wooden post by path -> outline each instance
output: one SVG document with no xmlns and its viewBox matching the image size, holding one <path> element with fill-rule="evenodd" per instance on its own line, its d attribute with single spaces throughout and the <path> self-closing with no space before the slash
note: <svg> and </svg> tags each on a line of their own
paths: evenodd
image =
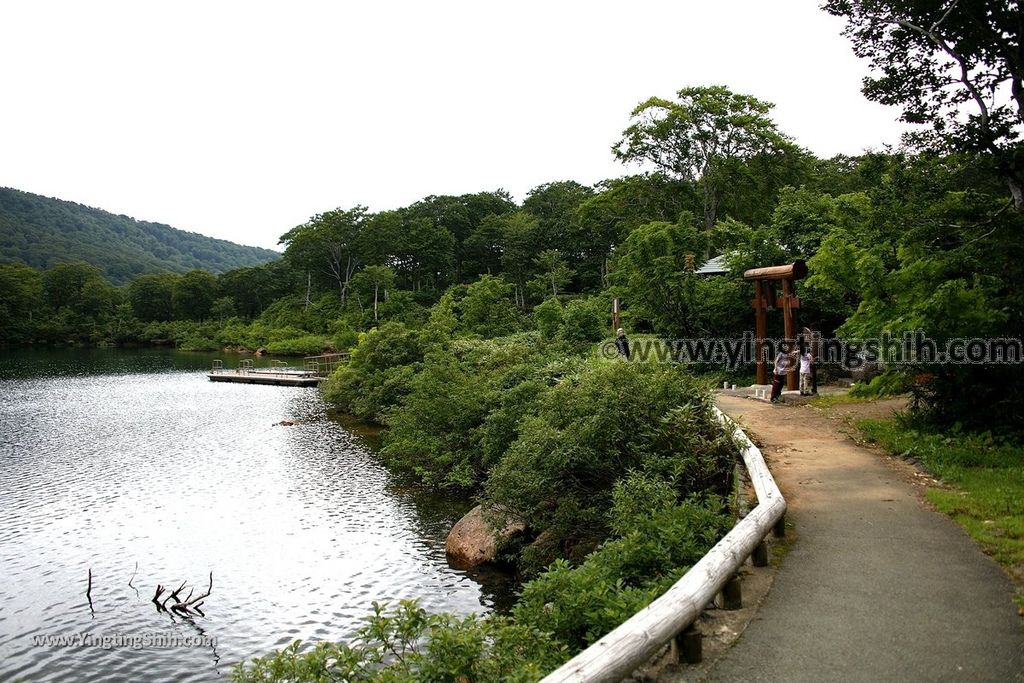
<svg viewBox="0 0 1024 683">
<path fill-rule="evenodd" d="M 782 282 L 783 286 L 782 293 L 782 305 L 784 317 L 784 335 L 786 340 L 795 344 L 795 337 L 793 313 L 794 303 L 795 298 L 792 293 L 792 281 L 785 278 Z M 787 389 L 791 391 L 799 389 L 799 364 L 797 363 L 792 365 L 787 375 Z"/>
</svg>

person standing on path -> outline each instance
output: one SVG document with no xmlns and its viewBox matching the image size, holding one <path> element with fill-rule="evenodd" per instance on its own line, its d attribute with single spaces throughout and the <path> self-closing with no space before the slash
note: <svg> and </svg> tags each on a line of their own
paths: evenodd
<svg viewBox="0 0 1024 683">
<path fill-rule="evenodd" d="M 617 335 L 615 343 L 616 348 L 620 355 L 624 356 L 626 360 L 630 360 L 630 350 L 628 338 L 626 336 L 623 328 L 619 328 L 617 331 Z"/>
<path fill-rule="evenodd" d="M 782 348 L 776 357 L 773 372 L 773 379 L 771 395 L 771 403 L 778 403 L 787 374 L 794 366 L 799 356 L 799 350 L 795 349 L 791 350 L 791 345 L 788 341 L 783 343 Z"/>
<path fill-rule="evenodd" d="M 813 355 L 809 349 L 800 355 L 800 396 L 812 395 L 813 373 Z"/>
</svg>

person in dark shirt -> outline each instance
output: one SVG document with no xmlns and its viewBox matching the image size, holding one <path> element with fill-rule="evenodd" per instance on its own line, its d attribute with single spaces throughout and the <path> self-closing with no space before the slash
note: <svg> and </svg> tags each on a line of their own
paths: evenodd
<svg viewBox="0 0 1024 683">
<path fill-rule="evenodd" d="M 624 356 L 628 361 L 630 358 L 630 350 L 628 338 L 626 336 L 623 328 L 619 328 L 617 331 L 617 336 L 615 341 L 615 345 L 620 355 Z"/>
</svg>

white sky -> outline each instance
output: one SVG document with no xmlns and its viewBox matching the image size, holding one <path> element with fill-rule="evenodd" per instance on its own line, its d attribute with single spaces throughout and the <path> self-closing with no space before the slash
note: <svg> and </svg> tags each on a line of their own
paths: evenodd
<svg viewBox="0 0 1024 683">
<path fill-rule="evenodd" d="M 817 155 L 853 154 L 899 141 L 898 111 L 866 101 L 858 89 L 867 69 L 840 34 L 843 23 L 819 10 L 817 0 L 519 1 L 228 2 L 34 1 L 0 3 L 0 185 L 64 199 L 245 244 L 273 247 L 280 235 L 317 212 L 364 203 L 375 211 L 400 207 L 432 194 L 456 194 L 505 188 L 519 201 L 537 184 L 569 178 L 588 184 L 639 170 L 616 163 L 610 152 L 636 104 L 652 95 L 671 97 L 680 87 L 717 84 L 776 103 L 775 119 L 781 129 Z"/>
</svg>

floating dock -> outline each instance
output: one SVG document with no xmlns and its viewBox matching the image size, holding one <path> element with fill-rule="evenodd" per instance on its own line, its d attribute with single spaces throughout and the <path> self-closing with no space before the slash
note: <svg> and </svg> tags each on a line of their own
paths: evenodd
<svg viewBox="0 0 1024 683">
<path fill-rule="evenodd" d="M 301 387 L 315 387 L 338 367 L 349 360 L 349 353 L 340 353 L 306 357 L 302 368 L 288 366 L 282 361 L 274 361 L 271 367 L 254 368 L 252 359 L 243 359 L 235 370 L 223 368 L 223 361 L 215 360 L 212 368 L 208 375 L 209 381 Z"/>
</svg>

